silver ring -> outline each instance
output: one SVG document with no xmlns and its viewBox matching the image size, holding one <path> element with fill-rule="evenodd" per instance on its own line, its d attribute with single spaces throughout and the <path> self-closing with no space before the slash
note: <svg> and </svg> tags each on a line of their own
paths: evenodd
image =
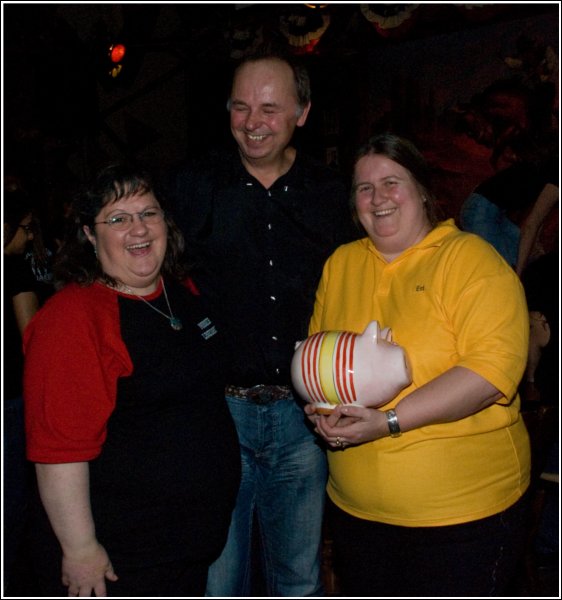
<svg viewBox="0 0 562 600">
<path fill-rule="evenodd" d="M 336 437 L 336 442 L 335 442 L 337 447 L 342 447 L 342 442 L 340 437 L 338 437 L 340 436 Z"/>
</svg>

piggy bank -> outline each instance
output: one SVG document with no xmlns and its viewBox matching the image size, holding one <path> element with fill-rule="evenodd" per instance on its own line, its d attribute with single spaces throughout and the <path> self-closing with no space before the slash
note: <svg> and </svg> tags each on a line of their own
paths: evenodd
<svg viewBox="0 0 562 600">
<path fill-rule="evenodd" d="M 403 348 L 393 342 L 390 328 L 381 329 L 377 321 L 371 321 L 361 335 L 345 331 L 325 331 L 314 334 L 302 342 L 297 342 L 291 365 L 291 376 L 295 389 L 303 399 L 316 405 L 316 412 L 329 414 L 336 405 L 356 403 L 368 407 L 379 407 L 393 399 L 400 391 L 411 383 L 411 372 L 407 356 Z"/>
</svg>

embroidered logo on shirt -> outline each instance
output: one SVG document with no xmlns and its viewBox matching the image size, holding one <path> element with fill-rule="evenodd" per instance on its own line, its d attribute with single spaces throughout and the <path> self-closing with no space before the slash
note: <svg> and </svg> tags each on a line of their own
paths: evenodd
<svg viewBox="0 0 562 600">
<path fill-rule="evenodd" d="M 416 285 L 416 292 L 420 292 L 425 291 L 425 286 L 423 285 Z"/>
<path fill-rule="evenodd" d="M 208 339 L 217 333 L 216 327 L 214 326 L 209 318 L 205 318 L 197 324 L 202 331 L 201 336 L 206 340 Z"/>
</svg>

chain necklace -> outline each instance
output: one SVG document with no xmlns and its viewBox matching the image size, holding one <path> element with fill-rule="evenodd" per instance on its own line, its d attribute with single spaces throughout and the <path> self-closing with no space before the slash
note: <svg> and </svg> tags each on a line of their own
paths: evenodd
<svg viewBox="0 0 562 600">
<path fill-rule="evenodd" d="M 178 331 L 182 330 L 183 325 L 180 319 L 174 316 L 170 305 L 164 281 L 162 277 L 161 278 L 162 286 L 165 298 L 168 308 L 170 314 L 168 315 L 154 306 L 142 296 L 135 294 L 131 289 L 126 286 L 123 286 L 124 290 L 131 295 L 135 296 L 141 300 L 151 308 L 163 316 L 170 321 L 170 325 L 173 330 Z"/>
</svg>

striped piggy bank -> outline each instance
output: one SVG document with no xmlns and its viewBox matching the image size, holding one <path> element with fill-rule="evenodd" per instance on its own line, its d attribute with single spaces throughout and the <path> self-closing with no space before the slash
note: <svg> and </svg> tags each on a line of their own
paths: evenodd
<svg viewBox="0 0 562 600">
<path fill-rule="evenodd" d="M 336 405 L 356 403 L 364 406 L 378 407 L 387 403 L 412 382 L 410 367 L 404 349 L 393 342 L 390 328 L 381 329 L 377 321 L 372 321 L 361 335 L 344 331 L 325 331 L 314 334 L 305 340 L 297 343 L 291 366 L 291 377 L 296 390 L 302 398 L 316 404 L 318 413 L 328 414 Z"/>
</svg>

